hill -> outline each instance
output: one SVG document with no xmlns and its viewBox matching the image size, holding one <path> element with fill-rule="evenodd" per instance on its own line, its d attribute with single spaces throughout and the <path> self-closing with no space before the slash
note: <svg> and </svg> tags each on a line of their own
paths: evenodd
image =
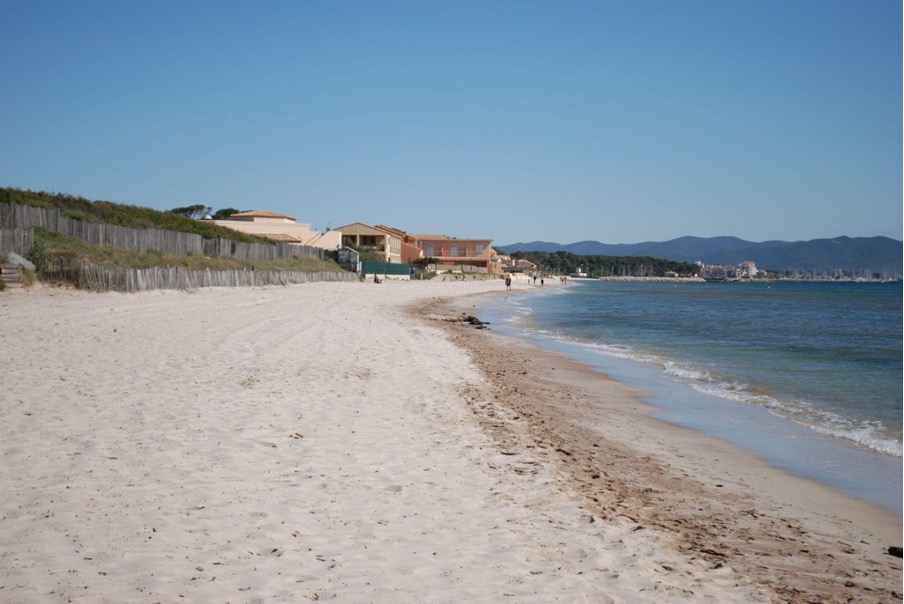
<svg viewBox="0 0 904 604">
<path fill-rule="evenodd" d="M 729 236 L 705 238 L 687 236 L 664 242 L 647 242 L 631 244 L 607 244 L 596 241 L 582 241 L 566 245 L 539 241 L 498 246 L 499 252 L 534 251 L 550 252 L 563 251 L 581 255 L 642 256 L 662 258 L 679 262 L 702 262 L 709 265 L 715 264 L 734 265 L 746 260 L 753 260 L 759 268 L 777 272 L 802 271 L 825 272 L 837 271 L 854 272 L 870 272 L 900 277 L 902 270 L 902 242 L 886 237 L 855 238 L 843 237 L 792 242 L 780 241 L 753 242 Z"/>
<path fill-rule="evenodd" d="M 0 203 L 7 203 L 38 207 L 59 209 L 65 217 L 90 223 L 107 224 L 138 229 L 151 228 L 180 232 L 194 233 L 208 239 L 222 238 L 240 242 L 272 245 L 273 241 L 218 226 L 208 221 L 195 220 L 171 211 L 160 211 L 144 207 L 99 200 L 93 201 L 79 196 L 63 193 L 40 192 L 9 187 L 0 187 Z"/>
</svg>

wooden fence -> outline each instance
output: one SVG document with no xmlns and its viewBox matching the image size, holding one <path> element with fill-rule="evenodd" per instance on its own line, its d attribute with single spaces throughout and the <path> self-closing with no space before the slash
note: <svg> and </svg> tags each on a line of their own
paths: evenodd
<svg viewBox="0 0 904 604">
<path fill-rule="evenodd" d="M 157 229 L 136 229 L 105 224 L 91 223 L 64 217 L 58 208 L 45 208 L 5 203 L 0 203 L 0 228 L 21 230 L 38 227 L 80 239 L 92 244 L 102 245 L 106 244 L 144 253 L 152 250 L 176 256 L 201 255 L 212 257 L 228 257 L 245 260 L 259 261 L 286 259 L 294 257 L 314 257 L 323 260 L 325 250 L 309 246 L 298 246 L 285 243 L 265 244 L 238 243 L 224 238 L 206 239 L 197 234 Z"/>
<path fill-rule="evenodd" d="M 109 267 L 87 264 L 74 259 L 55 257 L 43 259 L 39 264 L 38 275 L 41 280 L 69 282 L 79 288 L 99 292 L 115 291 L 120 292 L 134 292 L 161 289 L 191 290 L 203 287 L 235 287 L 283 285 L 325 281 L 344 282 L 357 282 L 358 276 L 354 273 L 336 272 L 264 271 L 242 270 L 192 270 L 181 267 L 154 267 L 142 269 L 132 269 Z"/>
<path fill-rule="evenodd" d="M 34 246 L 34 233 L 32 229 L 25 230 L 21 229 L 8 229 L 0 228 L 0 260 L 5 259 L 10 252 L 25 256 Z"/>
</svg>

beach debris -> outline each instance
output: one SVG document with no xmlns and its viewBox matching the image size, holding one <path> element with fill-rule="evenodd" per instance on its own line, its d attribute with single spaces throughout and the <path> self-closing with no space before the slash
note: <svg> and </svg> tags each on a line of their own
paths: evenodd
<svg viewBox="0 0 904 604">
<path fill-rule="evenodd" d="M 479 329 L 485 329 L 489 323 L 482 321 L 475 316 L 462 313 L 463 317 L 461 320 Z"/>
<path fill-rule="evenodd" d="M 887 551 L 889 555 L 895 556 L 899 558 L 902 558 L 902 547 L 900 546 L 890 546 Z"/>
<path fill-rule="evenodd" d="M 454 315 L 443 315 L 430 313 L 426 315 L 426 318 L 433 320 L 451 323 L 467 323 L 479 329 L 485 329 L 490 323 L 481 320 L 475 316 L 466 313 L 462 313 L 458 316 Z"/>
</svg>

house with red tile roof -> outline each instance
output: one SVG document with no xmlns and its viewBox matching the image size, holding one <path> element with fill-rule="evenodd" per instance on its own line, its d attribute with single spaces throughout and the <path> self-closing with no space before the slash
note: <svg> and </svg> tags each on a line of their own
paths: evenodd
<svg viewBox="0 0 904 604">
<path fill-rule="evenodd" d="M 435 258 L 438 265 L 445 267 L 449 270 L 464 271 L 470 270 L 491 273 L 496 272 L 497 263 L 493 262 L 497 252 L 491 248 L 492 239 L 461 239 L 444 235 L 428 234 L 411 234 L 396 228 L 376 224 L 374 228 L 398 237 L 401 243 L 400 250 L 401 261 L 407 263 L 420 258 Z"/>
<path fill-rule="evenodd" d="M 473 270 L 481 272 L 493 273 L 495 269 L 494 259 L 496 255 L 491 239 L 462 239 L 443 235 L 413 234 L 409 235 L 417 248 L 423 251 L 424 256 L 435 258 L 438 266 L 444 266 L 452 270 Z"/>
</svg>

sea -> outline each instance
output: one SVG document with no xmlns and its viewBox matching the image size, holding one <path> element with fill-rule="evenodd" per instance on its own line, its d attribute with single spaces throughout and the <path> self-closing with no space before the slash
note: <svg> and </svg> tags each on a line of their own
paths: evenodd
<svg viewBox="0 0 904 604">
<path fill-rule="evenodd" d="M 576 279 L 563 286 L 533 287 L 529 293 L 497 297 L 480 308 L 481 317 L 495 331 L 529 340 L 544 349 L 577 360 L 610 377 L 641 389 L 657 418 L 725 440 L 756 455 L 776 467 L 885 508 L 900 516 L 902 509 L 902 283 L 841 282 L 717 282 L 609 281 Z"/>
</svg>

